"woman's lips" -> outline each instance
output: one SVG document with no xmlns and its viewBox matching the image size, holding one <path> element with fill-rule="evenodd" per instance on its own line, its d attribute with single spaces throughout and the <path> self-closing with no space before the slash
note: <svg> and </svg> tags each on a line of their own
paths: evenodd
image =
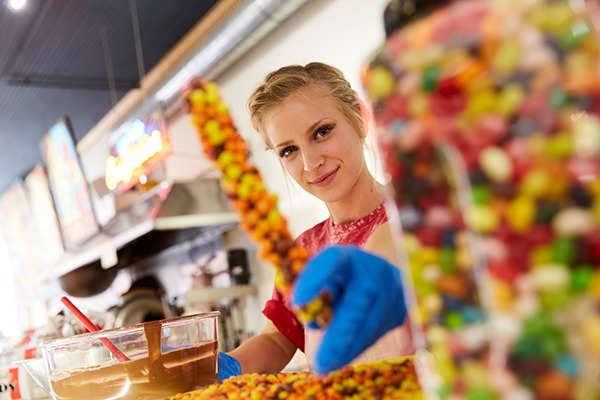
<svg viewBox="0 0 600 400">
<path fill-rule="evenodd" d="M 330 184 L 333 180 L 335 177 L 337 173 L 339 168 L 338 168 L 333 171 L 325 174 L 310 182 L 312 186 L 326 186 Z"/>
</svg>

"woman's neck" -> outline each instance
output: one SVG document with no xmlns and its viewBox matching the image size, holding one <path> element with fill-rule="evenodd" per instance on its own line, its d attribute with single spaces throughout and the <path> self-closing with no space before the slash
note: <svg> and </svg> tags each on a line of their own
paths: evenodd
<svg viewBox="0 0 600 400">
<path fill-rule="evenodd" d="M 355 221 L 368 215 L 376 209 L 385 199 L 385 186 L 376 181 L 370 173 L 367 173 L 359 180 L 349 196 L 334 203 L 328 203 L 327 207 L 331 216 L 334 225 L 338 225 L 347 222 Z"/>
</svg>

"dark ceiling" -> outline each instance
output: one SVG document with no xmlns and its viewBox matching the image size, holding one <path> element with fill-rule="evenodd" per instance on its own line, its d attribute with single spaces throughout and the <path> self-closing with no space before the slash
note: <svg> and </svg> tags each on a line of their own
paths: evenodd
<svg viewBox="0 0 600 400">
<path fill-rule="evenodd" d="M 77 142 L 81 139 L 111 108 L 129 89 L 136 87 L 141 79 L 219 0 L 30 0 L 26 8 L 17 14 L 6 7 L 5 2 L 0 2 L 0 193 L 4 191 L 16 177 L 24 177 L 35 164 L 42 161 L 38 143 L 43 135 L 61 116 L 66 115 L 70 118 Z"/>
</svg>

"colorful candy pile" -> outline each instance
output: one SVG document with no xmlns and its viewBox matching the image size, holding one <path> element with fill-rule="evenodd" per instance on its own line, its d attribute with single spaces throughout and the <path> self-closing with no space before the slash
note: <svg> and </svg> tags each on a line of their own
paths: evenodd
<svg viewBox="0 0 600 400">
<path fill-rule="evenodd" d="M 600 399 L 600 181 L 600 41 L 597 2 L 573 2 L 564 0 L 510 1 L 469 0 L 452 2 L 397 31 L 365 71 L 362 80 L 371 98 L 380 135 L 378 139 L 405 236 L 418 305 L 418 317 L 434 362 L 431 370 L 433 386 L 443 398 L 451 395 L 482 399 Z"/>
<path fill-rule="evenodd" d="M 392 399 L 421 400 L 423 397 L 411 359 L 383 361 L 349 366 L 325 376 L 319 376 L 309 372 L 268 374 L 247 374 L 231 378 L 197 391 L 176 395 L 170 400 L 219 399 L 242 399 L 261 400 L 265 399 L 306 400 L 367 399 Z"/>
<path fill-rule="evenodd" d="M 308 257 L 308 251 L 296 245 L 288 229 L 286 221 L 278 209 L 276 196 L 269 193 L 258 170 L 250 163 L 246 143 L 235 127 L 227 105 L 222 101 L 217 84 L 196 79 L 191 82 L 186 98 L 193 123 L 197 129 L 205 154 L 223 174 L 222 183 L 233 207 L 241 218 L 241 226 L 259 246 L 262 258 L 270 262 L 277 268 L 276 285 L 281 292 L 288 295 L 296 278 L 303 268 Z M 299 318 L 302 322 L 314 322 L 325 327 L 331 315 L 326 294 L 298 310 Z"/>
</svg>

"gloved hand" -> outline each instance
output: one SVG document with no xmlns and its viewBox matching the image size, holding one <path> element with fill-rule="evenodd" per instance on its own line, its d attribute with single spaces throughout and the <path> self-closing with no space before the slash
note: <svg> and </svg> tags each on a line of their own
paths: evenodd
<svg viewBox="0 0 600 400">
<path fill-rule="evenodd" d="M 233 357 L 223 352 L 218 352 L 218 359 L 219 371 L 218 380 L 221 381 L 233 376 L 237 376 L 242 374 L 240 363 Z"/>
<path fill-rule="evenodd" d="M 314 361 L 315 371 L 320 374 L 326 374 L 347 364 L 391 329 L 401 325 L 405 321 L 406 311 L 400 269 L 382 258 L 353 246 L 333 246 L 324 250 L 310 260 L 298 278 L 293 295 L 293 306 L 299 306 L 305 304 L 324 291 L 330 292 L 333 297 L 332 309 L 333 316 L 326 330 Z"/>
</svg>

